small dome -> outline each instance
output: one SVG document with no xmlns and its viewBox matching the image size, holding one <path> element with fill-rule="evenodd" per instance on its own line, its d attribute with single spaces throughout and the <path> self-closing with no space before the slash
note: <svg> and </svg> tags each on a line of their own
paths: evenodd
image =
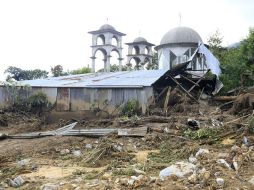
<svg viewBox="0 0 254 190">
<path fill-rule="evenodd" d="M 166 33 L 163 37 L 160 43 L 160 45 L 166 44 L 179 43 L 197 43 L 202 42 L 202 40 L 200 36 L 196 31 L 191 28 L 187 27 L 176 27 Z"/>
<path fill-rule="evenodd" d="M 142 37 L 138 37 L 136 38 L 135 38 L 134 42 L 146 42 L 148 41 L 144 38 Z"/>
<path fill-rule="evenodd" d="M 116 29 L 112 26 L 108 24 L 105 24 L 101 26 L 100 29 L 101 30 L 106 30 L 111 29 L 109 30 L 114 30 Z"/>
</svg>

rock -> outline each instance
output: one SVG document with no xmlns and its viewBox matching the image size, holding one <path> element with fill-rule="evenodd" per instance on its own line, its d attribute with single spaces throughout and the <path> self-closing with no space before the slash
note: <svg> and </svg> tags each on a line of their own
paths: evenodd
<svg viewBox="0 0 254 190">
<path fill-rule="evenodd" d="M 182 177 L 188 174 L 192 174 L 196 168 L 197 167 L 193 164 L 188 162 L 178 162 L 174 164 L 162 170 L 161 170 L 159 175 L 161 179 L 163 179 L 168 176 L 175 175 L 178 177 Z"/>
<path fill-rule="evenodd" d="M 198 160 L 197 159 L 197 158 L 193 156 L 193 155 L 192 153 L 188 160 L 190 163 L 195 164 L 196 164 Z"/>
<path fill-rule="evenodd" d="M 121 152 L 123 149 L 123 147 L 118 145 L 114 145 L 114 147 L 117 151 Z"/>
<path fill-rule="evenodd" d="M 19 161 L 18 160 L 17 165 L 21 167 L 29 164 L 29 163 L 31 159 L 24 159 Z"/>
<path fill-rule="evenodd" d="M 254 176 L 252 176 L 252 177 L 248 182 L 252 184 L 253 186 L 254 184 Z"/>
<path fill-rule="evenodd" d="M 75 157 L 80 157 L 81 155 L 81 151 L 80 150 L 76 150 L 72 152 Z"/>
<path fill-rule="evenodd" d="M 246 136 L 243 136 L 243 144 L 247 146 L 249 145 L 248 140 Z"/>
<path fill-rule="evenodd" d="M 216 178 L 216 181 L 219 186 L 224 186 L 224 179 L 222 178 Z"/>
<path fill-rule="evenodd" d="M 135 180 L 133 179 L 129 179 L 127 183 L 130 187 L 131 186 L 134 184 Z"/>
<path fill-rule="evenodd" d="M 60 151 L 60 155 L 65 155 L 70 154 L 70 150 L 68 149 L 64 149 Z"/>
<path fill-rule="evenodd" d="M 197 158 L 201 156 L 205 156 L 205 155 L 209 154 L 209 150 L 208 149 L 204 149 L 200 148 L 196 154 L 195 157 Z"/>
<path fill-rule="evenodd" d="M 60 188 L 59 185 L 48 183 L 49 184 L 44 184 L 43 187 L 42 185 L 40 189 L 43 190 L 58 190 Z"/>
<path fill-rule="evenodd" d="M 85 148 L 88 149 L 92 149 L 92 144 L 86 144 Z"/>
<path fill-rule="evenodd" d="M 17 177 L 13 180 L 9 179 L 9 186 L 17 188 L 21 186 L 25 183 L 24 179 L 20 176 Z"/>
<path fill-rule="evenodd" d="M 230 169 L 232 169 L 227 161 L 223 159 L 219 159 L 216 161 L 219 165 L 220 164 Z"/>
</svg>

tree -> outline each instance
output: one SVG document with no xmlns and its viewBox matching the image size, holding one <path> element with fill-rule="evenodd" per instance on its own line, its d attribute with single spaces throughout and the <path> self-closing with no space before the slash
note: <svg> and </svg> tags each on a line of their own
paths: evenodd
<svg viewBox="0 0 254 190">
<path fill-rule="evenodd" d="M 214 55 L 220 60 L 223 58 L 223 55 L 225 48 L 222 47 L 223 37 L 220 33 L 218 29 L 217 29 L 214 34 L 213 34 L 210 36 L 209 37 L 207 41 L 208 41 L 209 48 Z"/>
<path fill-rule="evenodd" d="M 159 65 L 158 67 L 158 53 L 157 52 L 153 52 L 152 55 L 152 62 L 148 64 L 146 68 L 148 69 L 146 70 L 154 70 L 158 69 Z"/>
<path fill-rule="evenodd" d="M 246 39 L 241 42 L 241 48 L 240 46 L 241 52 L 243 55 L 244 60 L 246 61 L 249 66 L 253 65 L 254 63 L 254 28 L 250 28 L 249 31 L 249 33 Z"/>
<path fill-rule="evenodd" d="M 74 75 L 78 74 L 82 74 L 91 73 L 92 72 L 90 68 L 89 67 L 89 66 L 85 67 L 82 67 L 82 68 L 70 71 L 67 73 Z"/>
<path fill-rule="evenodd" d="M 254 69 L 254 60 L 253 62 L 254 54 L 254 29 L 250 27 L 249 33 L 246 39 L 245 39 L 241 42 L 239 47 L 235 48 L 231 48 L 226 50 L 224 48 L 223 52 L 217 52 L 222 55 L 224 56 L 220 59 L 222 70 L 222 74 L 220 78 L 224 85 L 224 89 L 223 87 L 222 92 L 223 94 L 229 90 L 239 87 L 239 86 L 244 87 L 250 86 L 254 85 L 253 75 Z"/>
<path fill-rule="evenodd" d="M 61 65 L 57 65 L 53 67 L 51 67 L 51 73 L 52 73 L 54 77 L 57 77 L 62 76 L 67 74 L 65 73 L 63 73 L 63 67 Z"/>
<path fill-rule="evenodd" d="M 37 69 L 33 70 L 23 70 L 20 68 L 15 67 L 11 66 L 7 68 L 4 73 L 8 73 L 6 80 L 9 81 L 12 79 L 14 79 L 16 81 L 27 80 L 31 80 L 41 78 L 46 78 L 48 76 L 48 72 L 44 70 Z"/>
<path fill-rule="evenodd" d="M 119 71 L 119 65 L 115 64 L 114 64 L 110 66 L 110 72 L 115 72 Z M 125 65 L 122 66 L 122 71 L 127 71 L 127 66 Z M 104 68 L 101 69 L 96 72 L 104 72 Z"/>
</svg>

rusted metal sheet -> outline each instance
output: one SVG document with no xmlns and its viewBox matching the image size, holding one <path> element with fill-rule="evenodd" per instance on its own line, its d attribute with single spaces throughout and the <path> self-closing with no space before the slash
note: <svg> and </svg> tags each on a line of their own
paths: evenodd
<svg viewBox="0 0 254 190">
<path fill-rule="evenodd" d="M 69 111 L 70 109 L 70 88 L 58 88 L 57 91 L 57 102 L 56 107 L 57 111 Z"/>
</svg>

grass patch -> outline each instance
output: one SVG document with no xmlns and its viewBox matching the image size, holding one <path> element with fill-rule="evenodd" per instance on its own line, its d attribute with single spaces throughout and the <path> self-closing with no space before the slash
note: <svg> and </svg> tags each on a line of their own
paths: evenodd
<svg viewBox="0 0 254 190">
<path fill-rule="evenodd" d="M 173 163 L 180 160 L 186 159 L 199 148 L 198 147 L 197 145 L 189 144 L 185 143 L 187 142 L 173 142 L 169 140 L 165 142 L 160 146 L 160 152 L 158 153 L 150 153 L 148 156 L 149 160 L 156 163 Z"/>
<path fill-rule="evenodd" d="M 219 133 L 218 129 L 208 128 L 202 128 L 196 131 L 193 131 L 189 129 L 184 132 L 184 134 L 185 136 L 190 138 L 194 140 L 204 139 L 215 138 L 218 134 Z"/>
</svg>

